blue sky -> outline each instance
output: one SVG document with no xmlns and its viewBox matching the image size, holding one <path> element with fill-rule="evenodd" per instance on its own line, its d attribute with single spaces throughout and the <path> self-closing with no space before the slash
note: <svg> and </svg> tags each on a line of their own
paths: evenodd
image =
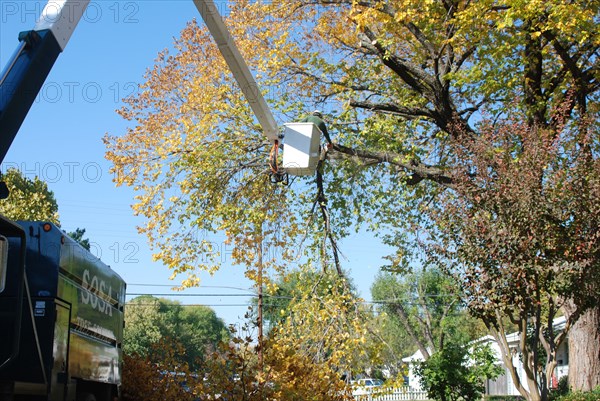
<svg viewBox="0 0 600 401">
<path fill-rule="evenodd" d="M 134 217 L 129 206 L 132 202 L 133 192 L 127 188 L 116 188 L 109 172 L 110 165 L 104 158 L 105 148 L 101 139 L 105 133 L 120 135 L 125 132 L 126 124 L 114 111 L 120 107 L 120 99 L 136 91 L 146 69 L 152 66 L 158 52 L 170 46 L 188 21 L 201 18 L 192 1 L 122 1 L 92 1 L 65 50 L 58 59 L 2 165 L 2 172 L 11 167 L 19 168 L 29 179 L 37 176 L 47 181 L 57 200 L 63 229 L 71 231 L 78 227 L 86 229 L 86 235 L 92 243 L 92 251 L 122 276 L 128 282 L 128 293 L 171 294 L 170 288 L 179 281 L 169 281 L 170 271 L 152 260 L 145 238 L 137 234 L 135 226 L 142 221 Z M 249 298 L 241 295 L 249 293 L 250 282 L 244 279 L 242 268 L 229 265 L 224 257 L 222 269 L 213 276 L 202 275 L 202 286 L 177 294 L 176 299 L 185 304 L 203 304 L 211 306 L 227 323 L 238 323 L 244 315 Z M 362 233 L 339 243 L 344 254 L 343 268 L 349 269 L 362 297 L 370 299 L 369 289 L 385 250 L 370 234 Z M 0 64 L 3 68 L 16 48 L 18 32 L 33 29 L 45 2 L 0 0 Z M 219 8 L 223 11 L 225 3 L 219 2 Z"/>
</svg>

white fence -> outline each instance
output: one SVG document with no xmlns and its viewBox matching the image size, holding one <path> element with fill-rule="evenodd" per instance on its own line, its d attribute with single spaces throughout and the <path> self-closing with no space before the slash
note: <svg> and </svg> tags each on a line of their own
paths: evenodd
<svg viewBox="0 0 600 401">
<path fill-rule="evenodd" d="M 360 395 L 355 395 L 354 398 L 358 401 L 410 401 L 408 400 L 417 401 L 427 401 L 428 399 L 426 391 L 412 389 L 408 387 L 399 387 L 401 388 L 382 389 L 381 391 L 377 391 L 370 394 Z"/>
</svg>

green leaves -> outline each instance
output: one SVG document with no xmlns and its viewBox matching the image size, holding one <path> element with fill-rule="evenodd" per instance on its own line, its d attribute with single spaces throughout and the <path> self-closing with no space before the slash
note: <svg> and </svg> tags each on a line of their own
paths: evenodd
<svg viewBox="0 0 600 401">
<path fill-rule="evenodd" d="M 209 351 L 215 348 L 220 342 L 229 339 L 229 333 L 223 321 L 217 317 L 212 309 L 202 306 L 185 306 L 173 301 L 147 296 L 139 296 L 128 302 L 125 308 L 126 325 L 124 335 L 124 351 L 130 355 L 137 354 L 143 356 L 150 356 L 154 348 L 162 341 L 167 341 L 172 338 L 184 349 L 185 361 L 191 369 L 197 369 Z"/>
<path fill-rule="evenodd" d="M 489 346 L 476 345 L 471 351 L 466 347 L 451 344 L 447 344 L 440 350 L 418 366 L 416 371 L 420 378 L 423 386 L 427 390 L 429 398 L 442 401 L 454 401 L 458 400 L 473 401 L 479 400 L 484 393 L 486 380 L 496 378 L 501 372 L 501 368 L 495 364 L 496 360 Z"/>
<path fill-rule="evenodd" d="M 47 184 L 36 176 L 33 180 L 25 176 L 18 170 L 10 167 L 7 172 L 2 175 L 2 180 L 6 183 L 10 193 L 8 198 L 0 201 L 0 213 L 13 220 L 22 220 L 45 221 L 60 224 L 59 220 L 58 205 L 54 196 L 53 192 L 49 190 Z"/>
</svg>

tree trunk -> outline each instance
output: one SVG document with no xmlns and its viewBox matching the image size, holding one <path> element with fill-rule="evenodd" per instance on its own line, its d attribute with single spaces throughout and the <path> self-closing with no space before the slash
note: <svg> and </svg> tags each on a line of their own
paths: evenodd
<svg viewBox="0 0 600 401">
<path fill-rule="evenodd" d="M 573 326 L 569 333 L 568 343 L 569 347 L 569 385 L 573 390 L 584 391 L 589 391 L 600 385 L 600 306 L 595 306 L 583 314 Z"/>
</svg>

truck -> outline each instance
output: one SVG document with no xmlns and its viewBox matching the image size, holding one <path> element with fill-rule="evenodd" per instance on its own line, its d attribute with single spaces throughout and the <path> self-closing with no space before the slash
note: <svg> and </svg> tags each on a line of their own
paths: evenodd
<svg viewBox="0 0 600 401">
<path fill-rule="evenodd" d="M 19 221 L 15 223 L 3 217 L 0 221 L 0 259 L 4 288 L 0 296 L 0 318 L 4 327 L 0 332 L 0 400 L 28 400 L 111 401 L 119 399 L 122 365 L 122 348 L 126 284 L 120 276 L 52 223 Z"/>
<path fill-rule="evenodd" d="M 0 355 L 0 400 L 101 401 L 112 401 L 120 398 L 125 293 L 126 285 L 121 277 L 53 224 L 45 222 L 12 221 L 4 216 L 0 216 Z M 33 30 L 20 33 L 17 49 L 0 76 L 0 163 L 3 161 L 29 110 L 59 55 L 65 47 L 87 5 L 85 1 L 63 0 L 48 2 Z M 0 183 L 0 199 L 8 197 L 7 184 Z"/>
</svg>

